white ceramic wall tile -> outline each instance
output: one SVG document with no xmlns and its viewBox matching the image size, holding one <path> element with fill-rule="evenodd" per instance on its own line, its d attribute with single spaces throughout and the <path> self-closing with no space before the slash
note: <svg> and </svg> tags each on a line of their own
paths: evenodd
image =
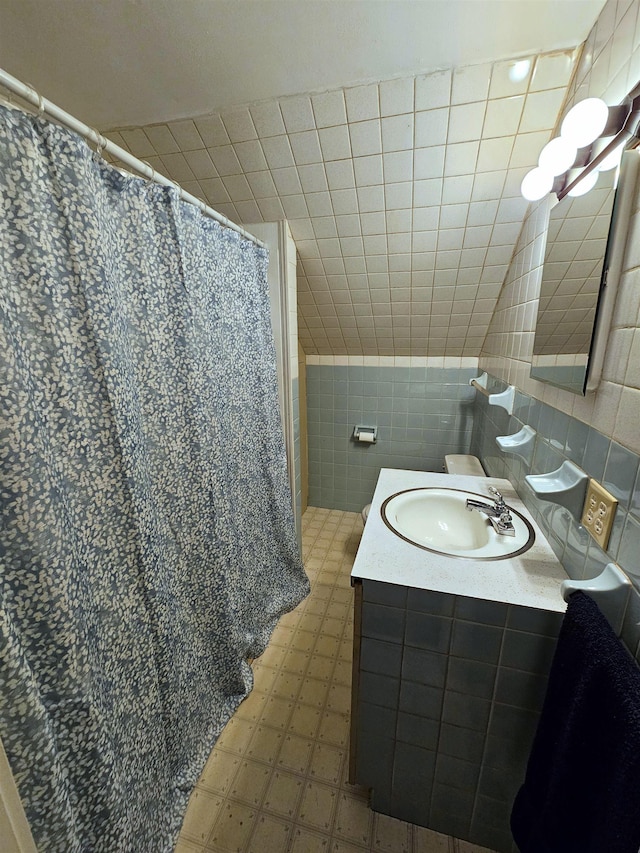
<svg viewBox="0 0 640 853">
<path fill-rule="evenodd" d="M 181 152 L 193 151 L 204 148 L 204 144 L 193 120 L 182 120 L 184 121 L 172 122 L 170 125 L 171 132 L 178 145 Z"/>
<path fill-rule="evenodd" d="M 301 165 L 319 163 L 323 161 L 318 134 L 316 129 L 288 134 L 296 165 Z"/>
<path fill-rule="evenodd" d="M 424 111 L 416 112 L 415 117 L 415 148 L 421 148 L 442 145 L 446 143 L 447 139 L 447 132 L 449 120 L 449 108 L 442 108 L 440 109 L 431 109 Z"/>
<path fill-rule="evenodd" d="M 122 130 L 127 147 L 179 178 L 226 215 L 248 221 L 287 218 L 298 245 L 301 340 L 315 352 L 356 352 L 377 358 L 382 354 L 476 356 L 484 336 L 526 208 L 519 196 L 519 183 L 543 137 L 557 121 L 558 101 L 574 58 L 570 51 L 473 66 L 311 94 L 304 94 L 225 110 L 219 115 L 182 119 L 171 124 Z M 611 32 L 602 43 L 601 58 L 615 54 Z M 474 304 L 482 287 L 482 311 Z M 420 321 L 411 320 L 417 305 Z M 617 55 L 625 52 L 620 37 Z"/>
<path fill-rule="evenodd" d="M 343 189 L 339 190 L 330 191 L 330 195 L 333 208 L 334 214 L 352 214 L 358 212 L 358 197 L 355 189 Z"/>
<path fill-rule="evenodd" d="M 172 176 L 175 181 L 189 181 L 194 179 L 194 175 L 189 166 L 183 154 L 178 152 L 169 154 L 162 155 L 162 162 L 164 167 L 164 171 Z"/>
<path fill-rule="evenodd" d="M 253 172 L 247 175 L 247 179 L 252 190 L 255 199 L 274 197 L 276 194 L 276 190 L 271 171 L 260 171 L 258 172 Z"/>
<path fill-rule="evenodd" d="M 208 152 L 204 149 L 185 152 L 184 157 L 196 179 L 204 179 L 216 177 L 218 173 Z"/>
<path fill-rule="evenodd" d="M 414 175 L 414 165 L 413 161 L 414 155 L 413 147 L 408 151 L 394 151 L 383 155 L 383 164 L 384 178 L 385 182 L 393 183 L 401 181 L 412 180 Z M 430 177 L 426 175 L 422 177 Z"/>
<path fill-rule="evenodd" d="M 342 90 L 313 95 L 311 100 L 316 124 L 317 128 L 335 126 L 347 123 L 344 94 Z"/>
<path fill-rule="evenodd" d="M 222 203 L 226 203 L 230 202 L 230 198 L 221 178 L 215 178 L 213 179 L 203 180 L 200 182 L 209 203 L 217 209 L 217 206 Z"/>
<path fill-rule="evenodd" d="M 242 168 L 233 148 L 232 145 L 220 146 L 207 150 L 219 175 L 224 176 L 242 173 Z"/>
<path fill-rule="evenodd" d="M 273 169 L 286 167 L 294 165 L 294 160 L 289 138 L 285 135 L 261 139 L 262 146 L 269 168 Z"/>
<path fill-rule="evenodd" d="M 253 199 L 253 195 L 247 180 L 244 175 L 231 175 L 222 178 L 223 183 L 229 195 L 234 201 L 244 201 Z"/>
<path fill-rule="evenodd" d="M 287 133 L 282 116 L 279 103 L 276 101 L 269 101 L 254 105 L 249 109 L 259 138 L 281 135 Z"/>
<path fill-rule="evenodd" d="M 315 164 L 301 165 L 298 169 L 299 178 L 304 192 L 313 192 L 324 191 L 328 189 L 327 177 L 323 163 Z"/>
<path fill-rule="evenodd" d="M 510 168 L 525 167 L 530 168 L 537 163 L 540 152 L 552 135 L 548 129 L 543 131 L 520 133 L 515 139 L 510 157 L 508 161 Z"/>
<path fill-rule="evenodd" d="M 382 152 L 381 123 L 378 119 L 348 124 L 351 143 L 351 148 L 354 158 L 370 155 L 380 154 Z"/>
<path fill-rule="evenodd" d="M 355 181 L 354 166 L 352 160 L 345 160 L 334 162 L 324 162 L 325 170 L 329 189 L 337 189 L 355 187 Z"/>
<path fill-rule="evenodd" d="M 470 204 L 456 203 L 452 203 L 445 206 L 441 209 L 439 218 L 439 226 L 442 229 L 457 228 L 463 228 L 467 222 L 470 208 Z M 436 224 L 429 227 L 436 228 L 438 224 L 437 216 L 436 218 Z"/>
<path fill-rule="evenodd" d="M 156 150 L 147 136 L 142 129 L 135 129 L 131 130 L 122 130 L 120 140 L 115 140 L 111 134 L 110 137 L 117 144 L 124 145 L 124 147 L 136 156 L 143 159 L 156 154 Z"/>
<path fill-rule="evenodd" d="M 452 204 L 461 204 L 470 202 L 472 197 L 474 175 L 463 175 L 459 176 L 448 177 L 443 180 L 442 199 L 442 204 L 446 206 Z"/>
<path fill-rule="evenodd" d="M 248 108 L 240 108 L 227 111 L 222 114 L 222 120 L 226 130 L 232 143 L 245 141 L 257 138 L 257 133 Z"/>
<path fill-rule="evenodd" d="M 528 89 L 534 67 L 535 57 L 516 59 L 494 63 L 489 91 L 489 98 L 494 99 L 524 94 Z M 551 85 L 558 85 L 556 82 Z"/>
<path fill-rule="evenodd" d="M 382 145 L 384 153 L 413 149 L 414 127 L 413 114 L 403 114 L 382 119 Z"/>
<path fill-rule="evenodd" d="M 479 148 L 479 141 L 473 142 L 464 142 L 451 144 L 447 145 L 444 168 L 444 176 L 464 175 L 475 172 Z"/>
<path fill-rule="evenodd" d="M 347 118 L 349 122 L 358 122 L 370 119 L 379 118 L 380 114 L 379 105 L 379 94 L 377 85 L 366 85 L 350 88 L 345 90 L 345 94 L 347 114 Z"/>
<path fill-rule="evenodd" d="M 563 51 L 539 56 L 536 60 L 529 91 L 539 91 L 549 89 L 566 87 L 569 83 L 575 60 L 575 51 Z"/>
<path fill-rule="evenodd" d="M 353 162 L 356 182 L 356 186 L 368 186 L 383 183 L 383 178 L 382 157 L 379 155 L 368 156 L 355 158 Z"/>
<path fill-rule="evenodd" d="M 298 96 L 282 99 L 280 102 L 280 108 L 283 118 L 286 130 L 289 133 L 301 132 L 315 128 L 315 120 L 312 108 L 310 96 Z"/>
<path fill-rule="evenodd" d="M 225 128 L 219 115 L 208 116 L 196 118 L 194 122 L 206 148 L 229 144 L 230 140 Z M 150 128 L 144 128 L 148 136 Z"/>
<path fill-rule="evenodd" d="M 473 102 L 483 101 L 487 99 L 492 70 L 492 66 L 489 64 L 477 65 L 454 69 L 452 81 L 451 104 L 457 105 Z"/>
<path fill-rule="evenodd" d="M 451 71 L 447 70 L 417 77 L 415 81 L 415 111 L 430 110 L 440 107 L 448 107 L 451 102 Z"/>
<path fill-rule="evenodd" d="M 319 130 L 319 136 L 323 159 L 326 161 L 347 159 L 351 157 L 351 146 L 348 126 L 345 124 L 324 128 Z"/>
<path fill-rule="evenodd" d="M 564 89 L 553 89 L 545 91 L 532 93 L 527 96 L 519 128 L 520 133 L 527 133 L 552 128 L 554 124 L 550 124 L 550 117 L 558 114 L 566 93 Z"/>
<path fill-rule="evenodd" d="M 450 112 L 447 142 L 450 144 L 472 140 L 479 140 L 482 136 L 482 132 L 486 107 L 485 100 L 478 102 L 452 106 Z"/>
<path fill-rule="evenodd" d="M 414 149 L 414 177 L 418 180 L 443 177 L 444 173 L 444 166 L 446 147 L 444 144 L 430 147 Z"/>
<path fill-rule="evenodd" d="M 413 187 L 412 182 L 402 182 L 400 183 L 385 184 L 384 190 L 385 200 L 385 206 L 388 211 L 400 209 L 408 209 L 412 207 Z"/>
<path fill-rule="evenodd" d="M 380 116 L 392 116 L 404 113 L 413 113 L 414 107 L 414 77 L 382 81 L 379 85 L 380 111 Z"/>
<path fill-rule="evenodd" d="M 481 172 L 494 170 L 497 164 L 501 164 L 508 165 L 511 157 L 514 146 L 514 138 L 511 136 L 483 139 L 479 144 L 477 160 L 475 166 L 475 171 Z"/>
<path fill-rule="evenodd" d="M 144 131 L 155 151 L 159 155 L 178 152 L 180 148 L 169 129 L 166 125 L 155 125 L 145 127 Z"/>
<path fill-rule="evenodd" d="M 290 195 L 303 192 L 299 179 L 297 170 L 293 167 L 288 168 L 272 170 L 271 174 L 278 194 L 282 196 Z"/>
</svg>

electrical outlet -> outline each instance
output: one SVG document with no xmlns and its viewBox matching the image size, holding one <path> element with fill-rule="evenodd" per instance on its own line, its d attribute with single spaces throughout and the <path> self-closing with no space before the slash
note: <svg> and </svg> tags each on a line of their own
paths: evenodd
<svg viewBox="0 0 640 853">
<path fill-rule="evenodd" d="M 618 502 L 600 483 L 593 479 L 589 479 L 581 522 L 602 549 L 606 551 Z"/>
</svg>

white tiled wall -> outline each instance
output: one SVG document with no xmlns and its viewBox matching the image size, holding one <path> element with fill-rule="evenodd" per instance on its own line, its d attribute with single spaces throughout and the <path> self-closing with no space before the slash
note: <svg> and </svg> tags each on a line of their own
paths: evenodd
<svg viewBox="0 0 640 853">
<path fill-rule="evenodd" d="M 531 359 L 544 247 L 547 200 L 531 206 L 481 352 L 480 367 L 513 384 L 527 393 L 593 426 L 601 432 L 636 452 L 640 452 L 640 430 L 637 423 L 640 410 L 640 192 L 634 204 L 624 265 L 601 384 L 596 393 L 581 397 L 528 378 Z M 565 110 L 578 101 L 591 95 L 603 97 L 609 104 L 616 104 L 640 80 L 640 0 L 608 0 L 585 45 Z"/>
<path fill-rule="evenodd" d="M 534 163 L 558 116 L 577 52 L 568 50 L 388 80 L 236 107 L 217 114 L 139 128 L 122 129 L 107 134 L 237 223 L 288 219 L 298 250 L 299 329 L 302 344 L 307 354 L 383 356 L 478 356 L 527 206 L 519 192 L 520 180 Z"/>
</svg>

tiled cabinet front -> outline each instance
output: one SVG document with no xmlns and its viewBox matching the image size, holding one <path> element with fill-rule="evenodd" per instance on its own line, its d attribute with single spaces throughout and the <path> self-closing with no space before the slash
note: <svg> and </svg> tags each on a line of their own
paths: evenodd
<svg viewBox="0 0 640 853">
<path fill-rule="evenodd" d="M 352 774 L 356 782 L 371 788 L 372 809 L 506 853 L 516 850 L 508 826 L 513 798 L 523 778 L 563 614 L 364 580 L 356 595 Z"/>
</svg>

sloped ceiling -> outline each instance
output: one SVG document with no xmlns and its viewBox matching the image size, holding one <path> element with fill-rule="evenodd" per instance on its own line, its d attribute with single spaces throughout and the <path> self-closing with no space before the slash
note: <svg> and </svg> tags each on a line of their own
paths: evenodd
<svg viewBox="0 0 640 853">
<path fill-rule="evenodd" d="M 299 251 L 299 322 L 301 343 L 308 354 L 478 355 L 527 206 L 518 195 L 521 178 L 534 163 L 558 116 L 576 55 L 573 48 L 584 39 L 603 4 L 602 0 L 412 2 L 277 0 L 111 0 L 95 4 L 80 0 L 4 0 L 0 4 L 0 40 L 4 67 L 86 122 L 108 131 L 113 139 L 242 225 L 287 217 Z"/>
</svg>

